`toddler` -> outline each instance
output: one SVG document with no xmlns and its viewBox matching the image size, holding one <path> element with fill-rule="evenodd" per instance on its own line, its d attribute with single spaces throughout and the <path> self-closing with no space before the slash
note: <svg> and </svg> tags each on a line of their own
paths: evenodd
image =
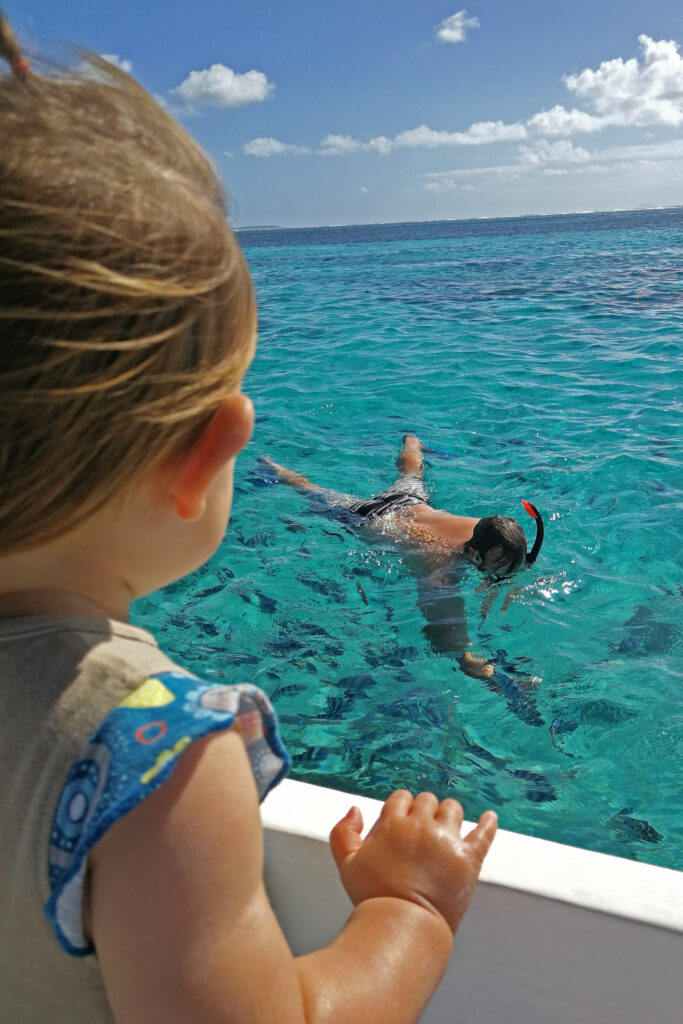
<svg viewBox="0 0 683 1024">
<path fill-rule="evenodd" d="M 171 661 L 146 631 L 128 624 L 130 602 L 197 568 L 214 553 L 226 531 L 232 499 L 234 461 L 253 431 L 253 407 L 240 387 L 256 345 L 256 309 L 249 272 L 226 220 L 222 192 L 203 152 L 158 104 L 128 76 L 93 56 L 86 71 L 39 75 L 27 66 L 3 18 L 0 45 L 11 72 L 0 79 L 0 844 L 0 1019 L 18 1024 L 151 1024 L 417 1022 L 448 963 L 453 939 L 497 827 L 491 811 L 462 839 L 462 807 L 454 800 L 400 790 L 388 796 L 375 830 L 363 841 L 361 813 L 353 807 L 331 832 L 331 851 L 354 907 L 345 928 L 326 948 L 295 959 L 265 896 L 259 803 L 289 764 L 267 696 L 252 685 L 224 686 L 198 678 Z"/>
</svg>

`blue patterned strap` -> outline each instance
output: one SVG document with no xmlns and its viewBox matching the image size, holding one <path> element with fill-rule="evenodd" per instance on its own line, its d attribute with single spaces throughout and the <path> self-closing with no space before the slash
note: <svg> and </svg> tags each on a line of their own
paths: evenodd
<svg viewBox="0 0 683 1024">
<path fill-rule="evenodd" d="M 72 956 L 85 956 L 95 951 L 83 931 L 82 918 L 83 888 L 89 852 L 115 822 L 148 796 L 171 774 L 180 754 L 196 739 L 235 726 L 243 736 L 261 801 L 289 770 L 290 759 L 281 741 L 274 711 L 265 693 L 250 684 L 213 685 L 188 674 L 165 672 L 146 680 L 105 717 L 73 765 L 63 789 L 53 823 L 49 861 L 51 895 L 44 908 L 62 948 Z"/>
</svg>

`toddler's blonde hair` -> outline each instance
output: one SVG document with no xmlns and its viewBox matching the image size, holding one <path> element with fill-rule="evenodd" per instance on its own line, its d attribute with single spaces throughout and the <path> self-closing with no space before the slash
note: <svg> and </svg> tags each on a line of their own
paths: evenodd
<svg viewBox="0 0 683 1024">
<path fill-rule="evenodd" d="M 222 191 L 203 151 L 138 83 L 100 59 L 90 56 L 76 73 L 35 75 L 11 58 L 15 74 L 0 79 L 0 552 L 6 553 L 43 543 L 77 526 L 151 466 L 177 455 L 200 434 L 226 394 L 238 389 L 255 345 L 256 307 L 250 278 L 243 256 L 227 222 Z"/>
</svg>

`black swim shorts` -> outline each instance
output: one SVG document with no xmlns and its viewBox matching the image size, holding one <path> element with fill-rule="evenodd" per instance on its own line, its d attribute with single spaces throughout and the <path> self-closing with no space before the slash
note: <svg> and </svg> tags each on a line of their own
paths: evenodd
<svg viewBox="0 0 683 1024">
<path fill-rule="evenodd" d="M 418 504 L 429 504 L 429 497 L 426 491 L 423 480 L 418 476 L 410 474 L 403 474 L 391 487 L 370 499 L 359 500 L 348 506 L 349 511 L 369 519 L 373 519 L 385 516 L 399 509 L 408 507 Z"/>
</svg>

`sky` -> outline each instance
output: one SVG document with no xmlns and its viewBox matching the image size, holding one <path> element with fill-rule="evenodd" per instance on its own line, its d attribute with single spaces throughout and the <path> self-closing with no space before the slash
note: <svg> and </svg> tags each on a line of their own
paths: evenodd
<svg viewBox="0 0 683 1024">
<path fill-rule="evenodd" d="M 466 8 L 447 0 L 134 0 L 103 3 L 98 0 L 1 0 L 27 53 L 64 57 L 64 42 L 83 46 L 123 66 L 174 114 L 210 155 L 230 195 L 231 219 L 236 226 L 275 225 L 287 227 L 513 216 L 683 205 L 683 4 L 677 0 L 469 0 Z"/>
</svg>

